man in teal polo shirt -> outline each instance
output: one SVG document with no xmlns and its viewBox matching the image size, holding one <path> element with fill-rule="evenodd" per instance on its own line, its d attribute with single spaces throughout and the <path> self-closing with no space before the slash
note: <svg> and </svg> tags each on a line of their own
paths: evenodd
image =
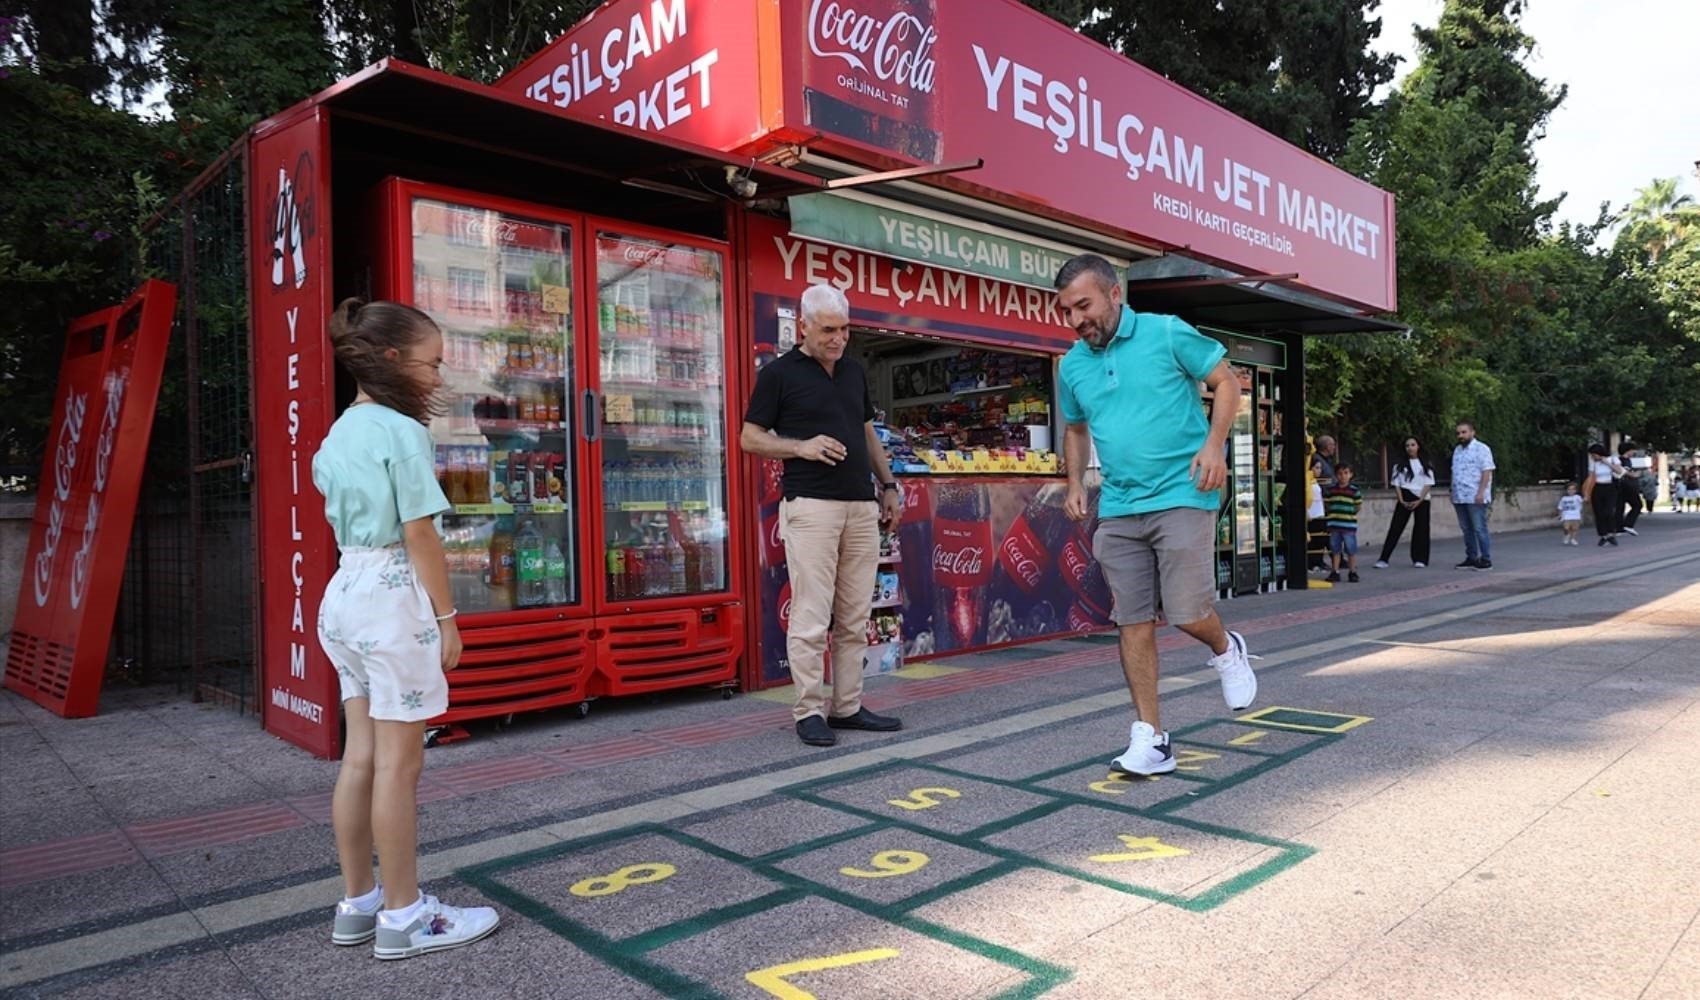
<svg viewBox="0 0 1700 1000">
<path fill-rule="evenodd" d="M 1222 488 L 1227 475 L 1225 444 L 1240 403 L 1239 383 L 1224 358 L 1225 348 L 1174 316 L 1136 312 L 1122 303 L 1122 290 L 1109 262 L 1088 253 L 1069 260 L 1056 275 L 1060 310 L 1081 338 L 1060 361 L 1060 409 L 1068 425 L 1064 441 L 1068 478 L 1065 512 L 1076 521 L 1089 517 L 1082 473 L 1095 444 L 1103 477 L 1093 549 L 1114 595 L 1112 618 L 1119 627 L 1121 660 L 1137 714 L 1127 751 L 1111 762 L 1117 770 L 1144 775 L 1172 772 L 1176 764 L 1159 716 L 1156 629 L 1159 593 L 1165 620 L 1209 646 L 1229 709 L 1249 708 L 1258 688 L 1242 636 L 1225 630 L 1215 610 L 1214 538 Z M 1214 392 L 1208 422 L 1200 404 L 1200 381 Z"/>
</svg>

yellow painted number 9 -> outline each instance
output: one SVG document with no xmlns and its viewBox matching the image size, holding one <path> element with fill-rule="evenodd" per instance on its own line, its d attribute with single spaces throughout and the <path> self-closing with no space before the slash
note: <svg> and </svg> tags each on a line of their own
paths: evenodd
<svg viewBox="0 0 1700 1000">
<path fill-rule="evenodd" d="M 677 874 L 675 866 L 664 863 L 645 863 L 625 866 L 610 874 L 584 879 L 571 886 L 570 894 L 583 898 L 597 898 L 616 894 L 631 886 L 659 882 Z"/>
<path fill-rule="evenodd" d="M 929 856 L 923 853 L 910 851 L 882 851 L 872 856 L 870 863 L 873 870 L 851 867 L 840 868 L 841 873 L 847 876 L 870 879 L 895 877 L 912 873 L 927 865 L 930 861 Z"/>
<path fill-rule="evenodd" d="M 925 787 L 915 789 L 905 798 L 888 800 L 888 804 L 910 811 L 917 811 L 939 806 L 944 799 L 958 799 L 962 797 L 962 792 L 946 787 Z"/>
</svg>

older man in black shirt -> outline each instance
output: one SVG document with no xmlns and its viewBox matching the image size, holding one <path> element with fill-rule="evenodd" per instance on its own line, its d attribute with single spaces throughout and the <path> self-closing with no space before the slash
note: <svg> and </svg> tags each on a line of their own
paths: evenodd
<svg viewBox="0 0 1700 1000">
<path fill-rule="evenodd" d="M 786 651 L 798 695 L 794 713 L 799 739 L 812 747 L 835 744 L 835 729 L 890 731 L 902 728 L 899 720 L 874 714 L 861 706 L 863 661 L 878 560 L 878 525 L 897 522 L 902 498 L 875 432 L 865 370 L 856 361 L 843 357 L 849 340 L 849 304 L 843 293 L 830 285 L 813 285 L 801 296 L 800 344 L 759 371 L 739 440 L 745 453 L 785 461 L 780 524 L 792 589 Z M 823 664 L 830 628 L 833 669 L 829 706 Z"/>
</svg>

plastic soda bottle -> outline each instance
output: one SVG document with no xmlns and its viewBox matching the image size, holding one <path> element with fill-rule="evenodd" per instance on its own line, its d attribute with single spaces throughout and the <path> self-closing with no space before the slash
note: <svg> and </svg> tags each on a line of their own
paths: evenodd
<svg viewBox="0 0 1700 1000">
<path fill-rule="evenodd" d="M 514 538 L 517 589 L 516 604 L 522 607 L 542 606 L 547 599 L 544 562 L 545 558 L 543 537 L 532 520 L 526 519 Z"/>
<path fill-rule="evenodd" d="M 567 600 L 566 575 L 566 559 L 557 539 L 551 538 L 547 543 L 544 552 L 545 597 L 548 603 L 554 605 L 564 604 Z"/>
</svg>

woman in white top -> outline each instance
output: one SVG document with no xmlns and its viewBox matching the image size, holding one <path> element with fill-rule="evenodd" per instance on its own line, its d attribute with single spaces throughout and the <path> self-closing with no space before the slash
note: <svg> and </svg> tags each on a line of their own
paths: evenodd
<svg viewBox="0 0 1700 1000">
<path fill-rule="evenodd" d="M 1430 554 L 1430 493 L 1436 482 L 1433 465 L 1417 438 L 1409 437 L 1404 440 L 1404 454 L 1395 464 L 1391 483 L 1396 489 L 1398 501 L 1375 568 L 1385 568 L 1398 545 L 1408 520 L 1414 519 L 1411 544 L 1411 555 L 1415 568 L 1426 568 Z"/>
<path fill-rule="evenodd" d="M 1617 539 L 1619 506 L 1616 486 L 1614 480 L 1622 476 L 1623 466 L 1604 444 L 1596 443 L 1589 447 L 1588 477 L 1584 485 L 1584 494 L 1591 502 L 1599 546 L 1618 544 Z"/>
</svg>

